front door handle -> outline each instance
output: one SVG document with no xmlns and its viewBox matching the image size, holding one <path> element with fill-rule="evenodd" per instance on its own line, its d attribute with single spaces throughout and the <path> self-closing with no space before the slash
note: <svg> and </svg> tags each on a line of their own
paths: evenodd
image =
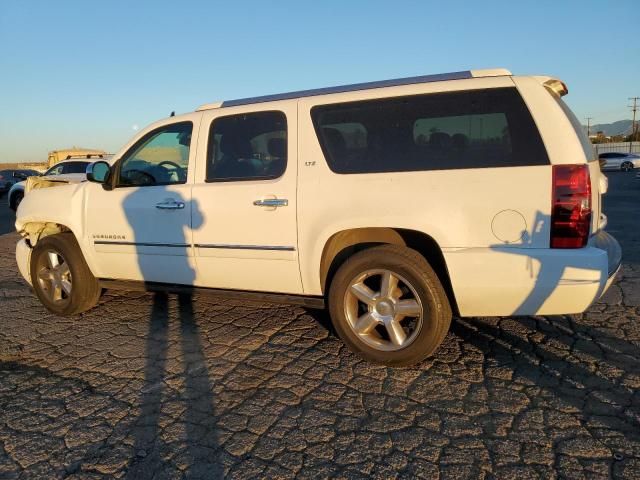
<svg viewBox="0 0 640 480">
<path fill-rule="evenodd" d="M 254 206 L 269 207 L 279 207 L 288 206 L 288 199 L 279 199 L 267 198 L 265 199 L 255 200 L 253 203 Z"/>
<path fill-rule="evenodd" d="M 183 202 L 172 200 L 166 200 L 164 201 L 156 204 L 155 207 L 159 209 L 165 210 L 169 210 L 184 209 L 185 207 L 185 203 Z"/>
</svg>

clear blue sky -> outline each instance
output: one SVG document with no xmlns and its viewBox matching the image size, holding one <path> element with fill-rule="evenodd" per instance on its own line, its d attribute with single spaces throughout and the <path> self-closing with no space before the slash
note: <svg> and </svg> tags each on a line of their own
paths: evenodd
<svg viewBox="0 0 640 480">
<path fill-rule="evenodd" d="M 640 95 L 640 44 L 637 25 L 640 10 L 638 0 L 618 1 L 399 1 L 316 1 L 139 1 L 72 1 L 0 0 L 0 161 L 44 161 L 49 150 L 75 145 L 115 151 L 135 133 L 134 129 L 168 115 L 170 111 L 185 112 L 215 100 L 373 80 L 478 68 L 507 67 L 517 74 L 551 74 L 568 82 L 570 93 L 566 99 L 581 120 L 590 115 L 596 124 L 630 118 L 627 97 Z"/>
</svg>

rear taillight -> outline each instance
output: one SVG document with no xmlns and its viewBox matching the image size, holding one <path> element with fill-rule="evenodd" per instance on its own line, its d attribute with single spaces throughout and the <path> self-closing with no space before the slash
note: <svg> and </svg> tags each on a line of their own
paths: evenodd
<svg viewBox="0 0 640 480">
<path fill-rule="evenodd" d="M 591 185 L 588 164 L 580 165 L 553 165 L 553 172 L 552 212 L 551 223 L 551 248 L 580 248 L 585 246 L 588 240 L 591 222 Z"/>
</svg>

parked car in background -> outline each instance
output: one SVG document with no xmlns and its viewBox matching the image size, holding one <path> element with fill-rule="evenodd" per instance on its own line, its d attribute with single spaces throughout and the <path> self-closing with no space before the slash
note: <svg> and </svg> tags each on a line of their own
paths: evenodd
<svg viewBox="0 0 640 480">
<path fill-rule="evenodd" d="M 83 158 L 96 160 L 103 159 L 109 154 L 101 150 L 77 148 L 70 148 L 72 149 L 58 150 L 49 152 L 47 163 L 47 167 L 51 167 L 58 163 L 66 160 Z"/>
<path fill-rule="evenodd" d="M 4 170 L 0 170 L 0 196 L 9 191 L 12 186 L 16 183 L 24 180 L 30 176 L 36 176 L 41 174 L 38 171 L 29 169 L 8 169 Z"/>
<path fill-rule="evenodd" d="M 69 183 L 76 183 L 86 180 L 86 173 L 87 166 L 93 162 L 89 160 L 68 160 L 56 164 L 45 172 L 42 176 L 50 180 L 57 180 Z M 12 185 L 9 190 L 8 199 L 8 204 L 11 209 L 16 211 L 24 196 L 25 192 L 25 181 L 27 177 L 25 177 L 20 181 Z M 33 176 L 41 176 L 38 172 L 33 171 Z"/>
<path fill-rule="evenodd" d="M 599 155 L 599 159 L 601 170 L 614 170 L 629 171 L 635 168 L 640 168 L 640 155 L 632 153 L 609 152 L 607 153 L 603 153 Z"/>
<path fill-rule="evenodd" d="M 336 332 L 352 350 L 370 361 L 396 366 L 413 364 L 434 353 L 447 334 L 453 314 L 465 316 L 551 315 L 583 312 L 607 290 L 619 269 L 622 254 L 618 242 L 604 230 L 607 218 L 602 214 L 600 196 L 607 186 L 588 136 L 561 97 L 569 91 L 560 80 L 546 76 L 512 76 L 508 70 L 496 69 L 425 76 L 212 103 L 187 114 L 165 118 L 139 132 L 109 163 L 99 160 L 87 168 L 87 182 L 69 185 L 46 184 L 26 194 L 14 224 L 22 237 L 15 250 L 18 267 L 46 309 L 58 315 L 75 315 L 96 305 L 103 288 L 132 288 L 214 292 L 246 299 L 328 307 Z"/>
</svg>

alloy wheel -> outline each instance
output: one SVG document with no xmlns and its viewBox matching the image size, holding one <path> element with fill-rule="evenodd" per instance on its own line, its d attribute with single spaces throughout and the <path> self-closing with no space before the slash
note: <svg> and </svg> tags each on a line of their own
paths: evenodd
<svg viewBox="0 0 640 480">
<path fill-rule="evenodd" d="M 67 302 L 71 294 L 72 288 L 72 278 L 69 266 L 61 254 L 53 250 L 47 250 L 40 257 L 37 269 L 37 281 L 42 291 L 51 302 L 56 303 L 62 303 Z"/>
<path fill-rule="evenodd" d="M 366 271 L 358 275 L 350 282 L 344 298 L 345 313 L 348 325 L 358 338 L 372 348 L 383 351 L 394 351 L 402 349 L 408 346 L 414 341 L 423 325 L 424 311 L 422 303 L 413 285 L 405 278 L 395 272 L 385 269 L 375 269 Z"/>
</svg>

